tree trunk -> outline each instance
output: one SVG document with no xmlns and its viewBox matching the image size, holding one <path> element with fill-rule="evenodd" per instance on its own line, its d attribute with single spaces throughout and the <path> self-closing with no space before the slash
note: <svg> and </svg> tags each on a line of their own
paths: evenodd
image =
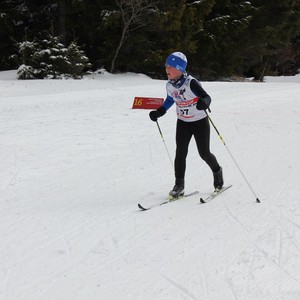
<svg viewBox="0 0 300 300">
<path fill-rule="evenodd" d="M 61 0 L 59 1 L 58 2 L 58 18 L 59 34 L 63 43 L 66 44 L 66 7 L 66 2 L 65 0 Z"/>
</svg>

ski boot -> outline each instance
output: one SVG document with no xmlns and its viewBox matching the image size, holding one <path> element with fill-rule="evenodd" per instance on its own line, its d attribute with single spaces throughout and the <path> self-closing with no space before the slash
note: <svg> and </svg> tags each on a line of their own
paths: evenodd
<svg viewBox="0 0 300 300">
<path fill-rule="evenodd" d="M 179 178 L 176 178 L 175 184 L 173 188 L 169 193 L 169 197 L 170 201 L 175 200 L 183 196 L 184 194 L 184 179 Z"/>
<path fill-rule="evenodd" d="M 214 181 L 214 185 L 215 191 L 216 192 L 220 191 L 222 188 L 224 183 L 222 171 L 222 167 L 221 166 L 218 172 L 213 172 Z"/>
</svg>

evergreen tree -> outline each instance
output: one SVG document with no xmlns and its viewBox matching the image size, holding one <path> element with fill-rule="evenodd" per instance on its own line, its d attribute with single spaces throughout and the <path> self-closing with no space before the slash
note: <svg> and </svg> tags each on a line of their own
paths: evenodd
<svg viewBox="0 0 300 300">
<path fill-rule="evenodd" d="M 205 17 L 209 12 L 214 1 L 210 0 L 197 1 L 192 3 L 187 3 L 187 1 L 179 0 L 162 0 L 157 5 L 158 8 L 153 19 L 153 25 L 149 35 L 151 41 L 153 41 L 143 62 L 143 69 L 150 75 L 156 77 L 164 78 L 165 76 L 163 68 L 166 57 L 173 51 L 182 51 L 190 58 L 198 52 L 197 36 L 203 29 L 203 22 Z M 192 64 L 190 64 L 188 69 L 192 69 Z"/>
<path fill-rule="evenodd" d="M 243 59 L 240 54 L 242 50 L 245 46 L 244 41 L 252 19 L 255 9 L 249 1 L 233 0 L 223 0 L 221 1 L 216 1 L 205 21 L 204 26 L 204 30 L 198 34 L 199 52 L 200 59 L 196 69 L 201 72 L 202 78 L 211 79 L 215 79 L 235 75 L 242 75 L 243 71 Z"/>
<path fill-rule="evenodd" d="M 69 63 L 70 63 L 69 68 L 68 74 L 73 78 L 76 79 L 82 78 L 86 70 L 90 69 L 91 65 L 88 58 L 84 55 L 84 53 L 78 46 L 75 42 L 72 42 L 68 47 L 67 51 L 67 55 Z"/>
<path fill-rule="evenodd" d="M 67 44 L 75 40 L 81 45 L 83 50 L 93 65 L 95 69 L 104 66 L 109 69 L 113 51 L 114 51 L 118 39 L 120 35 L 120 29 L 115 20 L 117 9 L 116 1 L 106 0 L 96 0 L 92 1 L 82 0 L 65 0 L 65 9 L 59 8 L 60 13 L 57 33 L 65 36 L 65 43 Z M 64 10 L 64 17 L 62 17 L 62 13 Z"/>
<path fill-rule="evenodd" d="M 19 80 L 20 79 L 31 79 L 35 78 L 35 71 L 32 65 L 32 58 L 34 54 L 38 49 L 38 44 L 34 42 L 25 41 L 19 44 L 19 51 L 22 61 L 21 67 L 20 65 L 17 72 Z"/>
<path fill-rule="evenodd" d="M 22 22 L 20 22 L 22 14 L 26 11 L 26 7 L 21 0 L 2 0 L 0 3 L 0 57 L 0 70 L 3 70 L 16 67 L 17 65 L 17 61 L 13 59 L 17 54 L 17 47 L 15 47 L 16 43 L 18 40 L 19 31 L 22 25 Z"/>
<path fill-rule="evenodd" d="M 272 65 L 277 64 L 276 59 L 276 53 L 290 47 L 290 44 L 293 38 L 295 38 L 300 31 L 300 1 L 278 0 L 252 0 L 253 4 L 256 8 L 256 12 L 251 23 L 248 34 L 248 39 L 246 42 L 248 46 L 243 53 L 245 60 L 245 76 L 253 76 L 255 80 L 263 80 L 263 76 L 270 73 L 272 69 Z"/>
<path fill-rule="evenodd" d="M 38 42 L 33 42 L 25 41 L 19 45 L 22 63 L 18 71 L 18 79 L 48 78 L 57 79 L 65 77 L 81 78 L 86 70 L 90 69 L 90 64 L 88 58 L 85 56 L 83 51 L 79 49 L 78 45 L 74 41 L 66 48 L 60 41 L 58 37 L 50 35 L 48 37 Z"/>
<path fill-rule="evenodd" d="M 37 78 L 47 78 L 45 77 L 56 79 L 61 78 L 65 74 L 66 74 L 70 64 L 67 57 L 67 48 L 60 42 L 58 37 L 50 35 L 48 37 L 43 39 L 40 43 L 40 50 L 34 53 L 32 60 L 34 65 Z"/>
<path fill-rule="evenodd" d="M 47 0 L 43 1 L 35 0 L 2 0 L 0 3 L 0 35 L 1 39 L 0 50 L 0 68 L 2 69 L 16 66 L 17 60 L 11 60 L 12 54 L 14 58 L 18 52 L 18 43 L 22 42 L 25 40 L 33 40 L 46 32 L 49 32 L 51 27 L 55 24 L 54 19 L 54 13 L 56 5 L 54 1 Z"/>
</svg>

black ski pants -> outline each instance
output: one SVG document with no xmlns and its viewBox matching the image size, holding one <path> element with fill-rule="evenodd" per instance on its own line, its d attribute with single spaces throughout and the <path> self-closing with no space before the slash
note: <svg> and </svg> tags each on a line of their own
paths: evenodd
<svg viewBox="0 0 300 300">
<path fill-rule="evenodd" d="M 175 170 L 175 178 L 185 178 L 186 163 L 186 159 L 188 152 L 188 147 L 192 136 L 194 136 L 199 154 L 202 159 L 206 162 L 213 172 L 219 171 L 220 167 L 215 156 L 210 152 L 210 126 L 208 118 L 206 118 L 193 122 L 185 122 L 181 120 L 177 119 L 176 138 L 176 145 Z"/>
</svg>

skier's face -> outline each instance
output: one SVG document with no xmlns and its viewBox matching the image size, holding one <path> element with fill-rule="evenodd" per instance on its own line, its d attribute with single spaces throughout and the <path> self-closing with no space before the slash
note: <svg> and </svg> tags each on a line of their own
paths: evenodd
<svg viewBox="0 0 300 300">
<path fill-rule="evenodd" d="M 165 70 L 166 68 L 166 73 L 169 80 L 175 80 L 180 78 L 182 74 L 182 72 L 175 68 L 171 66 L 167 65 L 166 64 Z"/>
</svg>

